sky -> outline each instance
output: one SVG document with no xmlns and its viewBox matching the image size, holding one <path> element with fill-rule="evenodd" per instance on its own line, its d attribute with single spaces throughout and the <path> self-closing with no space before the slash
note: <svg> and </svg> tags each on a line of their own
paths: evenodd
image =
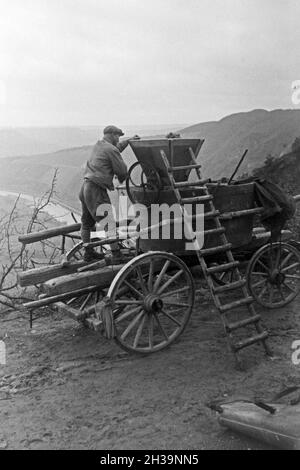
<svg viewBox="0 0 300 470">
<path fill-rule="evenodd" d="M 292 83 L 300 78 L 300 0 L 0 0 L 0 126 L 58 126 L 118 124 L 190 124 L 219 119 L 229 114 L 254 109 L 300 108 L 300 104 L 292 103 Z"/>
</svg>

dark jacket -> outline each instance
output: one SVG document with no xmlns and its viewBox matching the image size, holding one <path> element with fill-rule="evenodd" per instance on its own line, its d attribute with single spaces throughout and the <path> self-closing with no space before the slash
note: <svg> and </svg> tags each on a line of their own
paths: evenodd
<svg viewBox="0 0 300 470">
<path fill-rule="evenodd" d="M 106 141 L 103 140 L 96 143 L 88 160 L 85 167 L 84 178 L 93 182 L 103 188 L 112 190 L 114 189 L 113 180 L 114 175 L 116 175 L 121 183 L 124 181 L 127 175 L 127 168 L 117 147 Z"/>
</svg>

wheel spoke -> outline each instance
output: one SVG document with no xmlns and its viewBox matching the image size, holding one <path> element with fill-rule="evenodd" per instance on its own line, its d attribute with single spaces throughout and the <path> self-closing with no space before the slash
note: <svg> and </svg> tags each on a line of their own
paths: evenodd
<svg viewBox="0 0 300 470">
<path fill-rule="evenodd" d="M 166 297 L 175 295 L 179 293 L 186 292 L 188 290 L 190 290 L 190 287 L 186 286 L 186 287 L 181 288 L 175 291 L 173 291 L 166 293 L 162 295 L 161 294 L 161 298 L 165 298 Z"/>
<path fill-rule="evenodd" d="M 147 290 L 143 276 L 141 271 L 140 266 L 136 266 L 135 268 L 138 275 L 139 281 L 144 294 L 145 295 L 147 294 Z"/>
<path fill-rule="evenodd" d="M 127 300 L 123 299 L 125 300 L 116 300 L 115 303 L 117 305 L 142 305 L 142 301 L 137 300 L 133 300 L 129 299 Z"/>
<path fill-rule="evenodd" d="M 280 259 L 282 252 L 280 246 L 277 251 L 275 262 L 275 267 L 274 265 L 273 269 L 277 269 L 278 265 L 279 265 Z"/>
<path fill-rule="evenodd" d="M 300 263 L 298 262 L 295 263 L 283 269 L 281 269 L 281 272 L 284 273 L 291 269 L 296 267 L 300 265 Z"/>
<path fill-rule="evenodd" d="M 282 292 L 281 287 L 282 286 L 277 285 L 279 286 L 277 286 L 279 291 L 283 301 L 284 299 L 285 301 L 285 298 Z"/>
<path fill-rule="evenodd" d="M 257 272 L 253 271 L 251 274 L 251 275 L 255 275 L 264 277 L 268 277 L 269 275 L 268 273 L 262 272 Z"/>
<path fill-rule="evenodd" d="M 300 275 L 295 275 L 285 274 L 285 277 L 288 278 L 300 280 Z"/>
<path fill-rule="evenodd" d="M 139 296 L 143 298 L 144 297 L 142 293 L 137 290 L 129 281 L 125 280 L 124 279 L 124 284 L 126 284 L 129 288 L 130 289 L 134 292 Z"/>
<path fill-rule="evenodd" d="M 269 273 L 269 268 L 259 259 L 258 258 L 257 263 L 258 263 L 264 268 L 267 273 Z"/>
<path fill-rule="evenodd" d="M 181 269 L 173 276 L 159 289 L 157 293 L 160 294 L 171 284 L 182 275 L 184 271 Z"/>
<path fill-rule="evenodd" d="M 295 293 L 297 293 L 297 290 L 295 289 L 285 282 L 283 282 L 283 285 L 291 291 Z"/>
<path fill-rule="evenodd" d="M 93 296 L 94 292 L 90 292 L 80 307 L 81 312 L 85 307 L 91 298 Z"/>
<path fill-rule="evenodd" d="M 167 317 L 172 321 L 179 327 L 181 327 L 181 323 L 169 313 L 164 310 L 161 310 L 161 313 Z"/>
<path fill-rule="evenodd" d="M 255 288 L 260 286 L 266 283 L 267 281 L 267 279 L 262 279 L 264 280 L 261 280 L 258 282 L 252 285 L 252 288 Z"/>
<path fill-rule="evenodd" d="M 274 289 L 272 285 L 270 285 L 269 298 L 269 303 L 272 304 L 274 295 Z"/>
<path fill-rule="evenodd" d="M 143 330 L 146 318 L 146 314 L 144 314 L 141 319 L 134 341 L 133 347 L 135 348 L 137 347 Z"/>
<path fill-rule="evenodd" d="M 280 267 L 282 268 L 290 259 L 293 255 L 293 253 L 289 253 L 286 257 L 282 262 Z"/>
<path fill-rule="evenodd" d="M 127 327 L 124 331 L 121 336 L 122 341 L 123 340 L 127 337 L 130 332 L 140 320 L 141 319 L 144 314 L 145 316 L 144 310 L 137 315 Z"/>
<path fill-rule="evenodd" d="M 153 289 L 154 294 L 157 290 L 163 277 L 167 270 L 171 262 L 169 261 L 171 260 L 167 260 L 164 265 L 157 279 L 154 284 Z"/>
<path fill-rule="evenodd" d="M 167 342 L 169 338 L 168 337 L 164 329 L 163 328 L 161 323 L 159 319 L 157 314 L 154 314 L 155 319 L 158 325 L 159 330 L 161 334 L 165 339 Z"/>
<path fill-rule="evenodd" d="M 149 276 L 147 285 L 148 287 L 148 291 L 150 291 L 152 290 L 153 282 L 154 264 L 153 260 L 150 261 Z"/>
<path fill-rule="evenodd" d="M 227 274 L 229 273 L 224 272 L 220 274 L 219 279 L 220 281 L 224 281 L 223 280 L 226 275 Z"/>
<path fill-rule="evenodd" d="M 266 285 L 262 290 L 259 295 L 258 297 L 261 299 L 268 289 L 268 285 Z"/>
<path fill-rule="evenodd" d="M 142 306 L 129 310 L 116 318 L 115 323 L 117 324 L 119 323 L 130 316 L 141 311 L 142 310 Z M 115 316 L 115 311 L 114 314 Z"/>
</svg>

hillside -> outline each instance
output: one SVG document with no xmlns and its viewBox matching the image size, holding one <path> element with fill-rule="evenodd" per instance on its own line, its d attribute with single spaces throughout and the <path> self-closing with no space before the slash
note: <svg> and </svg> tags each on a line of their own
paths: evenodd
<svg viewBox="0 0 300 470">
<path fill-rule="evenodd" d="M 206 139 L 199 156 L 199 160 L 202 164 L 204 174 L 208 177 L 219 178 L 223 176 L 230 176 L 243 152 L 246 148 L 249 150 L 241 171 L 250 173 L 253 169 L 262 165 L 266 157 L 270 154 L 276 157 L 284 153 L 285 147 L 289 145 L 296 137 L 300 136 L 300 110 L 277 110 L 271 111 L 259 110 L 255 110 L 250 112 L 234 114 L 226 117 L 217 122 L 211 122 L 199 124 L 181 130 L 180 132 L 183 137 L 200 137 Z"/>
<path fill-rule="evenodd" d="M 84 166 L 91 152 L 92 146 L 83 146 L 83 147 L 67 149 L 53 153 L 37 155 L 26 157 L 13 157 L 0 159 L 0 189 L 15 191 L 38 196 L 44 193 L 50 186 L 56 168 L 58 168 L 58 173 L 56 186 L 55 197 L 62 202 L 76 209 L 80 209 L 80 203 L 78 199 L 78 195 L 81 185 Z M 136 160 L 131 149 L 129 147 L 122 153 L 128 167 Z M 117 195 L 111 194 L 112 199 Z"/>
<path fill-rule="evenodd" d="M 199 156 L 204 175 L 215 179 L 225 176 L 230 176 L 245 148 L 250 150 L 240 170 L 240 174 L 248 172 L 250 174 L 254 169 L 262 166 L 267 156 L 271 155 L 277 158 L 285 154 L 291 154 L 291 145 L 296 137 L 300 137 L 300 110 L 277 110 L 268 112 L 264 110 L 256 110 L 249 112 L 230 115 L 217 122 L 209 122 L 182 129 L 180 133 L 182 137 L 200 137 L 206 139 Z M 36 195 L 42 193 L 49 187 L 55 168 L 59 168 L 58 180 L 56 186 L 57 198 L 63 202 L 75 208 L 79 208 L 78 194 L 82 178 L 83 166 L 91 151 L 91 145 L 86 145 L 53 152 L 24 157 L 18 157 L 0 158 L 0 189 L 4 189 L 23 192 Z M 128 167 L 136 160 L 129 146 L 123 154 Z M 293 170 L 289 167 L 288 172 Z"/>
<path fill-rule="evenodd" d="M 81 147 L 87 145 L 92 145 L 99 137 L 102 133 L 104 126 L 80 126 L 75 127 L 33 127 L 23 128 L 19 127 L 13 128 L 0 128 L 0 158 L 38 154 L 45 154 L 67 148 Z M 173 125 L 150 125 L 121 126 L 127 136 L 138 134 L 142 136 L 147 135 L 155 135 L 162 132 L 164 133 L 181 128 L 183 124 Z"/>
</svg>

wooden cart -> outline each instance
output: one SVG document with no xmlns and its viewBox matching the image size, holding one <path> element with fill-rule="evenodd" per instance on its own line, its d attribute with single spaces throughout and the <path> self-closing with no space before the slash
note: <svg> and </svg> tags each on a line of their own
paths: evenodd
<svg viewBox="0 0 300 470">
<path fill-rule="evenodd" d="M 215 183 L 202 180 L 197 157 L 203 143 L 200 139 L 176 139 L 136 140 L 130 144 L 138 160 L 130 170 L 126 185 L 128 195 L 132 203 L 141 203 L 149 209 L 143 220 L 129 231 L 128 221 L 119 223 L 115 235 L 95 238 L 90 245 L 104 253 L 109 247 L 110 242 L 118 241 L 127 263 L 107 267 L 105 260 L 90 264 L 84 262 L 82 257 L 83 245 L 81 240 L 66 252 L 62 264 L 35 269 L 19 274 L 20 286 L 39 285 L 42 292 L 37 300 L 23 304 L 32 319 L 34 310 L 51 305 L 109 338 L 114 338 L 120 346 L 128 351 L 145 354 L 163 349 L 177 339 L 185 328 L 193 311 L 195 300 L 195 284 L 191 271 L 192 266 L 199 265 L 219 313 L 233 353 L 256 343 L 262 344 L 266 352 L 270 353 L 267 341 L 268 333 L 254 307 L 255 300 L 264 306 L 272 308 L 281 307 L 293 300 L 300 290 L 300 258 L 298 246 L 284 240 L 288 235 L 287 231 L 283 231 L 281 240 L 275 243 L 268 243 L 271 234 L 258 227 L 254 227 L 254 221 L 263 210 L 254 203 L 253 184 L 235 185 Z M 143 234 L 154 227 L 150 222 L 152 204 L 164 204 L 170 206 L 177 203 L 188 235 L 178 239 L 174 236 L 174 227 L 179 218 L 170 216 L 169 220 L 160 220 L 156 226 L 158 237 L 144 238 Z M 57 235 L 62 235 L 62 253 L 65 248 L 65 237 L 78 238 L 80 224 L 25 235 L 19 238 L 24 245 Z M 201 234 L 204 238 L 204 245 L 200 246 L 195 227 L 198 217 L 204 218 L 204 226 Z M 167 223 L 170 229 L 170 238 L 164 239 L 160 235 Z M 246 276 L 240 271 L 241 262 L 247 262 Z M 199 204 L 204 205 L 204 213 L 198 214 Z M 192 249 L 186 249 L 186 243 L 192 241 Z M 229 294 L 233 298 L 228 302 Z"/>
</svg>

